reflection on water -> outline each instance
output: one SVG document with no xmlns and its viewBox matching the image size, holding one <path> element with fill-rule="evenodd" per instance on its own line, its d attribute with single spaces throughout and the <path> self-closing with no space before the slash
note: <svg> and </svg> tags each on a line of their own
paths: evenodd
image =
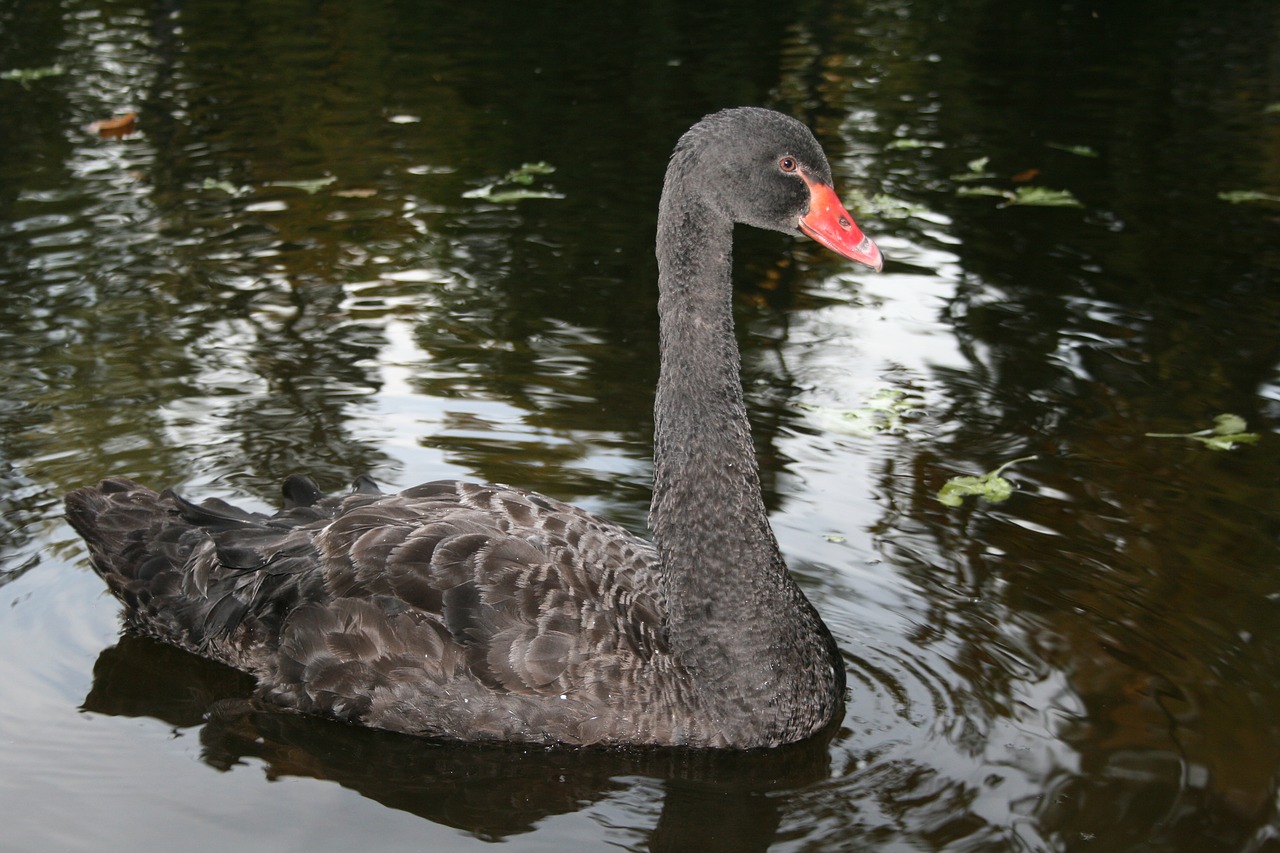
<svg viewBox="0 0 1280 853">
<path fill-rule="evenodd" d="M 548 815 L 574 811 L 628 787 L 622 778 L 640 775 L 665 779 L 656 839 L 669 832 L 676 850 L 705 837 L 721 849 L 761 849 L 777 830 L 780 804 L 766 796 L 767 792 L 814 784 L 828 778 L 829 755 L 822 741 L 748 754 L 659 750 L 562 750 L 521 747 L 501 748 L 436 743 L 255 708 L 247 701 L 253 681 L 238 673 L 140 638 L 124 637 L 118 645 L 103 652 L 94 668 L 94 685 L 84 702 L 84 710 L 115 715 L 156 717 L 181 728 L 200 724 L 200 759 L 216 769 L 229 770 L 252 759 L 269 778 L 310 777 L 334 781 L 380 803 L 494 840 L 529 832 Z M 699 801 L 719 802 L 718 814 L 709 815 Z"/>
<path fill-rule="evenodd" d="M 464 845 L 509 838 L 558 849 L 613 844 L 630 849 L 1277 850 L 1280 467 L 1272 427 L 1280 413 L 1277 206 L 1221 201 L 1232 190 L 1280 194 L 1280 102 L 1274 3 L 1134 3 L 1122 10 L 995 0 L 856 3 L 791 10 L 774 4 L 548 7 L 507 13 L 426 3 L 135 6 L 87 1 L 38 8 L 0 1 L 0 70 L 61 66 L 65 73 L 0 88 L 0 447 L 0 682 L 0 808 L 14 849 L 87 849 L 106 836 L 133 847 L 238 847 Z M 657 367 L 652 217 L 670 144 L 701 113 L 735 103 L 772 103 L 815 126 L 843 189 L 866 194 L 859 219 L 891 259 L 883 276 L 865 277 L 802 243 L 742 231 L 736 253 L 744 379 L 775 527 L 794 571 L 844 649 L 852 689 L 846 719 L 829 743 L 751 756 L 490 750 L 421 743 L 253 709 L 242 677 L 117 631 L 116 613 L 60 516 L 60 494 L 110 473 L 265 505 L 287 473 L 305 469 L 331 489 L 366 471 L 397 487 L 446 475 L 516 483 L 572 500 L 643 530 L 648 497 L 652 393 Z M 932 497 L 947 478 L 1035 455 L 1012 471 L 1019 490 L 1007 503 L 946 508 Z M 558 199 L 494 205 L 463 193 L 535 160 L 551 163 Z M 976 171 L 997 191 L 1024 183 L 1072 191 L 1082 208 L 1032 208 L 957 194 L 957 174 Z M 1145 433 L 1200 430 L 1222 411 L 1242 415 L 1263 440 L 1227 454 Z M 843 431 L 839 418 L 891 390 L 913 403 L 892 432 Z M 99 140 L 84 125 L 135 109 L 138 134 Z"/>
</svg>

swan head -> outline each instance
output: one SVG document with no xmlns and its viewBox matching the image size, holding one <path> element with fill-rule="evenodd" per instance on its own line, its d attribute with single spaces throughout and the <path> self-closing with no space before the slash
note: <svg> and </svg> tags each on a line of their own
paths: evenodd
<svg viewBox="0 0 1280 853">
<path fill-rule="evenodd" d="M 804 124 L 784 114 L 761 108 L 745 107 L 725 110 L 704 117 L 682 137 L 674 152 L 668 178 L 686 183 L 731 221 L 790 234 L 803 234 L 844 257 L 879 271 L 884 261 L 876 244 L 862 232 L 835 192 L 829 164 L 817 140 Z"/>
</svg>

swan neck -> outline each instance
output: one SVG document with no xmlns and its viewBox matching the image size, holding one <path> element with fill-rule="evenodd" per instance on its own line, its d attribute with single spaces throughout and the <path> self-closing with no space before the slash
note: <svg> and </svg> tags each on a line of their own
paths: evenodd
<svg viewBox="0 0 1280 853">
<path fill-rule="evenodd" d="M 726 576 L 751 577 L 781 563 L 760 492 L 759 472 L 740 380 L 740 357 L 732 316 L 731 259 L 732 222 L 720 221 L 709 211 L 686 207 L 676 230 L 659 231 L 660 376 L 655 404 L 655 481 L 650 523 L 672 593 L 714 593 Z"/>
<path fill-rule="evenodd" d="M 660 578 L 669 613 L 668 633 L 673 646 L 706 686 L 719 684 L 723 692 L 762 690 L 772 696 L 806 688 L 799 681 L 827 668 L 830 636 L 788 573 L 768 520 L 740 377 L 740 357 L 732 315 L 731 260 L 732 223 L 691 199 L 664 200 L 659 235 L 661 366 L 655 406 L 655 469 L 650 521 L 660 560 Z M 763 692 L 754 701 L 769 702 Z"/>
<path fill-rule="evenodd" d="M 769 523 L 740 377 L 740 352 L 734 332 L 731 263 L 733 222 L 710 202 L 700 170 L 678 151 L 669 170 L 660 207 L 657 240 L 659 271 L 660 371 L 655 404 L 654 485 L 650 522 L 659 558 L 658 582 L 666 609 L 665 636 L 709 708 L 719 717 L 746 717 L 740 724 L 757 729 L 758 743 L 815 731 L 833 716 L 843 693 L 844 673 L 834 639 L 787 571 Z"/>
</svg>

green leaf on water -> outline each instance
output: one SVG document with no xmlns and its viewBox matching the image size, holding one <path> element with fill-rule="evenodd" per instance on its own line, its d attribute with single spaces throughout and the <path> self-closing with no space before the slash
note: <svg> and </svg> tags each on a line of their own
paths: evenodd
<svg viewBox="0 0 1280 853">
<path fill-rule="evenodd" d="M 526 163 L 510 172 L 505 177 L 503 181 L 527 185 L 531 185 L 537 176 L 553 174 L 556 169 L 548 163 L 540 161 L 535 163 Z"/>
<path fill-rule="evenodd" d="M 524 164 L 491 183 L 463 193 L 463 197 L 482 199 L 495 203 L 508 203 L 528 199 L 559 199 L 564 198 L 563 194 L 547 189 L 537 189 L 531 187 L 539 177 L 552 174 L 556 167 L 544 162 Z"/>
<path fill-rule="evenodd" d="M 819 423 L 828 431 L 866 438 L 885 433 L 901 432 L 905 430 L 904 416 L 922 407 L 920 399 L 909 396 L 906 392 L 892 388 L 882 388 L 871 397 L 862 408 L 843 410 L 807 405 L 802 407 L 816 413 Z"/>
<path fill-rule="evenodd" d="M 1029 456 L 1012 460 L 985 474 L 978 476 L 959 476 L 949 479 L 937 493 L 937 499 L 946 506 L 953 507 L 961 506 L 966 496 L 977 496 L 988 502 L 996 503 L 1005 501 L 1012 495 L 1013 487 L 1009 480 L 1000 475 L 1013 464 L 1035 460 L 1037 456 Z"/>
<path fill-rule="evenodd" d="M 201 189 L 208 190 L 218 190 L 234 196 L 246 195 L 252 191 L 249 186 L 237 186 L 227 181 L 206 178 L 201 185 Z"/>
<path fill-rule="evenodd" d="M 1097 151 L 1088 146 L 1082 145 L 1071 145 L 1049 142 L 1045 144 L 1050 148 L 1063 151 L 1078 156 L 1094 158 L 1099 156 Z"/>
<path fill-rule="evenodd" d="M 994 173 L 987 171 L 987 166 L 990 161 L 990 157 L 982 157 L 971 161 L 966 164 L 968 171 L 952 175 L 951 180 L 959 182 L 966 182 L 980 180 L 988 180 L 995 177 Z"/>
<path fill-rule="evenodd" d="M 1249 444 L 1256 443 L 1260 437 L 1259 433 L 1246 432 L 1247 424 L 1243 417 L 1225 412 L 1215 417 L 1213 427 L 1189 433 L 1145 433 L 1146 437 L 1165 438 L 1180 438 L 1198 441 L 1213 450 L 1230 450 L 1239 444 Z"/>
<path fill-rule="evenodd" d="M 846 207 L 861 221 L 862 216 L 874 216 L 884 219 L 907 219 L 913 216 L 923 216 L 932 213 L 928 208 L 908 201 L 884 194 L 869 195 L 856 189 L 850 189 L 844 199 Z"/>
<path fill-rule="evenodd" d="M 506 204 L 529 199 L 561 199 L 565 196 L 561 193 L 549 190 L 524 189 L 496 190 L 489 187 L 489 191 L 482 194 L 464 193 L 464 197 L 473 198 L 482 197 L 495 204 Z"/>
<path fill-rule="evenodd" d="M 1033 186 L 1022 186 L 1017 188 L 1010 203 L 1026 206 L 1041 206 L 1082 207 L 1082 205 L 1069 190 L 1056 190 Z"/>
<path fill-rule="evenodd" d="M 1246 190 L 1219 192 L 1217 197 L 1221 200 L 1235 204 L 1261 202 L 1280 202 L 1280 196 L 1263 192 Z"/>
<path fill-rule="evenodd" d="M 1220 435 L 1226 435 L 1243 433 L 1247 427 L 1245 419 L 1237 415 L 1228 413 L 1224 413 L 1215 417 L 1215 425 L 1213 428 L 1213 432 Z"/>
<path fill-rule="evenodd" d="M 270 182 L 268 186 L 299 189 L 309 194 L 313 194 L 335 182 L 336 178 L 332 176 L 327 176 L 322 178 L 292 181 L 280 181 Z"/>
<path fill-rule="evenodd" d="M 1265 106 L 1262 111 L 1265 114 L 1275 114 L 1280 113 L 1280 102 L 1274 102 Z"/>
<path fill-rule="evenodd" d="M 34 81 L 48 77 L 61 75 L 65 73 L 64 67 L 56 63 L 52 65 L 38 68 L 12 69 L 0 72 L 0 79 L 18 82 L 26 88 L 30 88 L 30 84 Z"/>
<path fill-rule="evenodd" d="M 1068 190 L 1055 190 L 1033 186 L 1021 186 L 1014 190 L 1004 190 L 986 185 L 962 186 L 957 189 L 957 194 L 966 197 L 995 197 L 1004 198 L 1008 205 L 1031 206 L 1081 207 L 1083 206 Z"/>
<path fill-rule="evenodd" d="M 911 138 L 900 138 L 892 141 L 885 146 L 886 150 L 908 150 L 924 148 L 940 148 L 944 146 L 940 143 Z"/>
<path fill-rule="evenodd" d="M 1006 198 L 1012 198 L 1012 193 L 1008 191 L 985 185 L 979 185 L 977 186 L 962 186 L 957 189 L 957 194 L 961 196 L 970 197 L 979 197 L 984 196 Z"/>
<path fill-rule="evenodd" d="M 963 185 L 956 188 L 957 195 L 963 197 L 991 197 L 1005 199 L 1008 205 L 1034 206 L 1081 207 L 1081 203 L 1068 190 L 1054 190 L 1036 186 L 1024 185 L 1012 190 L 1003 189 L 985 184 L 974 185 Z M 951 180 L 962 184 L 993 179 L 997 176 L 987 170 L 990 157 L 983 157 L 967 162 L 967 172 L 952 175 Z M 1040 170 L 1027 170 L 1027 177 L 1033 177 Z M 1013 182 L 1028 179 L 1016 175 Z"/>
</svg>

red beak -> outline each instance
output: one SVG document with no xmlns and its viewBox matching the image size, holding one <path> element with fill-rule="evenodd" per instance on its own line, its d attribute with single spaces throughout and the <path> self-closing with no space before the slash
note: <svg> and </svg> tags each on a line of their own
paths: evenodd
<svg viewBox="0 0 1280 853">
<path fill-rule="evenodd" d="M 841 255 L 878 271 L 882 269 L 883 259 L 879 249 L 870 238 L 865 236 L 840 201 L 832 187 L 801 173 L 810 193 L 809 212 L 799 220 L 799 227 L 807 236 Z"/>
</svg>

